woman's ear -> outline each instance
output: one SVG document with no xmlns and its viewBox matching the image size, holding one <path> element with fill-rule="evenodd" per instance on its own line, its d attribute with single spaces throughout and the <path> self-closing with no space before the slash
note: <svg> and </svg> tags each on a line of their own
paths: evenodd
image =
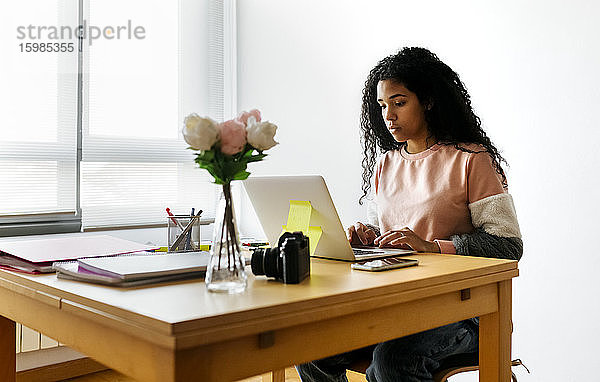
<svg viewBox="0 0 600 382">
<path fill-rule="evenodd" d="M 429 111 L 430 110 L 432 109 L 433 105 L 433 100 L 432 102 L 431 100 L 427 102 L 425 106 L 425 109 Z"/>
</svg>

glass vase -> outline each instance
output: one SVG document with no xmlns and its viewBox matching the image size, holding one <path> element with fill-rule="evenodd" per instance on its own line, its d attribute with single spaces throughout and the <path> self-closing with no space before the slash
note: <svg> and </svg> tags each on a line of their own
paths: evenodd
<svg viewBox="0 0 600 382">
<path fill-rule="evenodd" d="M 212 292 L 228 293 L 231 294 L 243 292 L 247 286 L 247 276 L 244 269 L 245 262 L 241 252 L 241 247 L 231 192 L 231 184 L 226 184 L 222 186 L 222 190 L 215 214 L 215 219 L 212 244 L 210 252 L 210 258 L 206 275 L 205 280 L 208 290 Z"/>
</svg>

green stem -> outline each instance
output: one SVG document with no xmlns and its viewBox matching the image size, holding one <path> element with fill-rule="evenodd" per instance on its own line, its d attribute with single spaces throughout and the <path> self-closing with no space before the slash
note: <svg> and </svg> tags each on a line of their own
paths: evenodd
<svg viewBox="0 0 600 382">
<path fill-rule="evenodd" d="M 225 202 L 225 206 L 223 228 L 226 242 L 225 244 L 227 252 L 228 268 L 237 274 L 237 269 L 235 261 L 236 250 L 240 250 L 237 244 L 237 234 L 233 220 L 234 218 L 231 191 L 231 187 L 229 183 L 223 185 L 223 191 Z"/>
<path fill-rule="evenodd" d="M 225 209 L 222 223 L 221 228 L 221 233 L 218 239 L 218 268 L 216 269 L 220 270 L 221 268 L 221 258 L 223 242 L 223 239 L 225 232 L 227 217 L 226 206 Z M 215 243 L 212 244 L 215 245 Z"/>
</svg>

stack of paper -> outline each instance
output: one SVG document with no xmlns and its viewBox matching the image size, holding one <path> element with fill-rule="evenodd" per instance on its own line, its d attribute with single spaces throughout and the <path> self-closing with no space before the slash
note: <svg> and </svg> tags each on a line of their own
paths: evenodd
<svg viewBox="0 0 600 382">
<path fill-rule="evenodd" d="M 151 250 L 158 248 L 153 246 L 144 245 L 134 242 L 106 235 L 94 235 L 90 236 L 74 235 L 65 237 L 37 239 L 30 239 L 0 242 L 0 268 L 30 273 L 38 273 L 53 272 L 52 263 L 58 261 L 73 260 L 88 257 L 109 256 Z"/>
<path fill-rule="evenodd" d="M 209 252 L 162 253 L 151 253 L 124 255 L 112 257 L 92 258 L 80 259 L 76 261 L 54 263 L 53 267 L 57 272 L 57 276 L 61 278 L 92 282 L 101 284 L 121 286 L 133 286 L 185 278 L 203 277 L 207 268 L 209 257 Z"/>
</svg>

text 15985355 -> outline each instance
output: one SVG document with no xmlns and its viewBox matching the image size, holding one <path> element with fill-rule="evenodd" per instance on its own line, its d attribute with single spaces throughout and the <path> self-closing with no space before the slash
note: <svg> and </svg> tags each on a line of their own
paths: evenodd
<svg viewBox="0 0 600 382">
<path fill-rule="evenodd" d="M 18 46 L 21 53 L 34 53 L 38 52 L 43 53 L 58 53 L 73 52 L 75 48 L 73 41 L 69 43 L 47 42 L 30 42 L 28 43 L 20 43 Z"/>
</svg>

